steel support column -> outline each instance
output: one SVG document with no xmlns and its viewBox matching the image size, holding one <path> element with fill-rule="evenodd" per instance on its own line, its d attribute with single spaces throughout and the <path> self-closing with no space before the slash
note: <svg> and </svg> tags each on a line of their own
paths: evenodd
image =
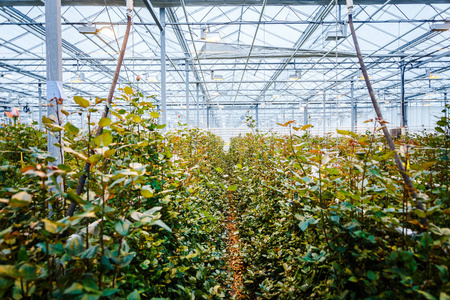
<svg viewBox="0 0 450 300">
<path fill-rule="evenodd" d="M 197 128 L 201 127 L 200 126 L 200 114 L 199 101 L 200 103 L 199 91 L 200 87 L 198 82 L 196 85 L 196 114 Z"/>
<path fill-rule="evenodd" d="M 354 94 L 354 81 L 351 81 L 351 131 L 354 132 L 355 132 L 355 122 L 356 118 L 355 113 L 356 113 L 355 109 Z"/>
<path fill-rule="evenodd" d="M 260 127 L 259 126 L 259 104 L 256 104 L 255 106 L 256 122 L 256 128 Z"/>
<path fill-rule="evenodd" d="M 38 85 L 38 106 L 39 116 L 38 114 L 39 121 L 38 119 L 39 126 L 39 130 L 42 130 L 42 105 L 41 101 L 42 97 L 42 85 L 40 82 Z"/>
<path fill-rule="evenodd" d="M 448 114 L 447 101 L 447 94 L 445 91 L 444 96 L 444 105 L 445 113 L 445 117 L 448 118 Z"/>
<path fill-rule="evenodd" d="M 45 29 L 46 43 L 46 62 L 47 92 L 47 116 L 55 122 L 56 124 L 61 125 L 61 109 L 62 105 L 58 104 L 57 100 L 61 98 L 66 100 L 64 95 L 62 81 L 62 49 L 61 26 L 61 0 L 47 0 L 45 3 L 45 21 L 46 25 Z M 53 163 L 56 165 L 63 163 L 63 153 L 62 149 L 54 145 L 59 143 L 60 133 L 53 135 L 49 133 L 47 136 L 47 148 L 50 155 L 57 160 Z"/>
<path fill-rule="evenodd" d="M 190 111 L 189 92 L 189 61 L 190 60 L 186 59 L 185 64 L 185 69 L 186 77 L 185 75 L 186 85 L 186 119 L 187 129 L 189 129 L 190 125 Z M 186 57 L 188 57 L 188 54 L 186 54 Z"/>
<path fill-rule="evenodd" d="M 323 133 L 325 137 L 326 131 L 326 107 L 325 103 L 326 99 L 326 95 L 324 91 L 323 96 Z"/>
<path fill-rule="evenodd" d="M 161 48 L 160 46 L 161 56 L 161 104 L 162 116 L 161 123 L 166 125 L 167 119 L 166 95 L 166 33 L 165 28 L 166 30 L 165 23 L 165 9 L 163 6 L 160 10 L 160 20 L 163 30 L 160 31 L 160 42 Z"/>
<path fill-rule="evenodd" d="M 210 108 L 208 105 L 206 108 L 207 111 L 206 114 L 207 127 L 209 130 L 210 126 Z"/>
<path fill-rule="evenodd" d="M 304 125 L 308 124 L 308 104 L 307 100 L 305 105 L 304 112 Z"/>
<path fill-rule="evenodd" d="M 400 66 L 401 80 L 400 86 L 401 90 L 401 126 L 406 128 L 407 126 L 407 106 L 405 102 L 405 71 L 406 67 L 404 63 L 402 62 Z"/>
</svg>

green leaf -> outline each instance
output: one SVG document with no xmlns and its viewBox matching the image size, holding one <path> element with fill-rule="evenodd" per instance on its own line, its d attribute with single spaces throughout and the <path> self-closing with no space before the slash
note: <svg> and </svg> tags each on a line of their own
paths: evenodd
<svg viewBox="0 0 450 300">
<path fill-rule="evenodd" d="M 436 298 L 432 295 L 427 292 L 418 290 L 417 292 L 422 295 L 425 299 L 430 300 L 436 300 Z"/>
<path fill-rule="evenodd" d="M 107 297 L 112 295 L 120 291 L 120 289 L 114 288 L 107 288 L 102 290 L 102 296 Z"/>
<path fill-rule="evenodd" d="M 228 191 L 229 191 L 233 192 L 237 190 L 237 185 L 232 185 L 228 187 Z"/>
<path fill-rule="evenodd" d="M 68 294 L 72 295 L 81 294 L 83 293 L 83 285 L 79 283 L 74 282 L 71 286 L 64 291 L 64 294 Z"/>
<path fill-rule="evenodd" d="M 14 278 L 19 278 L 19 273 L 17 268 L 13 265 L 0 265 L 0 275 L 9 277 Z"/>
<path fill-rule="evenodd" d="M 217 172 L 222 173 L 223 171 L 223 169 L 219 167 L 215 167 L 217 168 L 214 168 Z"/>
<path fill-rule="evenodd" d="M 77 234 L 72 234 L 67 241 L 65 246 L 64 247 L 70 255 L 75 256 L 77 256 L 83 253 L 84 248 L 83 245 L 83 240 L 81 236 Z"/>
<path fill-rule="evenodd" d="M 415 209 L 414 212 L 417 216 L 421 218 L 425 218 L 426 217 L 426 213 L 424 211 L 417 209 Z"/>
<path fill-rule="evenodd" d="M 80 257 L 83 259 L 87 258 L 88 259 L 94 258 L 97 253 L 99 248 L 99 245 L 95 245 L 97 246 L 91 247 L 89 248 L 82 253 Z"/>
<path fill-rule="evenodd" d="M 127 297 L 127 300 L 140 300 L 141 298 L 139 292 L 136 290 L 134 290 L 134 291 L 130 293 Z"/>
<path fill-rule="evenodd" d="M 441 292 L 440 295 L 439 300 L 450 300 L 450 296 L 443 292 Z"/>
<path fill-rule="evenodd" d="M 77 135 L 79 132 L 80 131 L 79 128 L 78 128 L 70 123 L 71 122 L 67 122 L 64 126 L 64 127 L 66 131 L 67 132 L 74 135 Z"/>
<path fill-rule="evenodd" d="M 128 95 L 133 95 L 133 91 L 131 87 L 128 86 L 124 88 L 124 92 Z"/>
<path fill-rule="evenodd" d="M 378 277 L 378 272 L 374 272 L 371 270 L 370 269 L 367 273 L 368 280 L 369 278 L 371 281 L 375 281 L 378 280 L 379 276 Z"/>
<path fill-rule="evenodd" d="M 305 231 L 308 227 L 309 223 L 308 220 L 304 220 L 306 221 L 302 221 L 299 225 L 300 229 L 303 231 Z"/>
<path fill-rule="evenodd" d="M 435 130 L 440 133 L 445 133 L 445 131 L 440 127 L 435 127 Z"/>
<path fill-rule="evenodd" d="M 135 252 L 132 252 L 130 253 L 124 257 L 123 258 L 120 263 L 120 265 L 123 269 L 123 267 L 127 267 L 131 262 L 135 256 Z"/>
<path fill-rule="evenodd" d="M 44 268 L 42 267 L 26 263 L 22 265 L 18 271 L 19 275 L 19 277 L 25 280 L 35 280 L 40 278 L 44 276 L 46 272 Z"/>
<path fill-rule="evenodd" d="M 94 165 L 101 159 L 101 155 L 97 154 L 93 154 L 95 155 L 90 156 L 88 160 L 90 164 Z"/>
<path fill-rule="evenodd" d="M 106 147 L 111 144 L 112 140 L 112 136 L 110 132 L 108 131 L 104 131 L 102 134 L 94 138 L 94 142 L 97 146 Z"/>
<path fill-rule="evenodd" d="M 101 118 L 99 122 L 98 123 L 99 126 L 104 127 L 108 126 L 111 122 L 111 119 L 109 118 Z"/>
<path fill-rule="evenodd" d="M 79 96 L 74 96 L 73 98 L 76 103 L 80 106 L 84 108 L 86 108 L 90 106 L 90 102 L 87 100 Z"/>
<path fill-rule="evenodd" d="M 153 224 L 156 225 L 157 225 L 165 229 L 170 232 L 172 232 L 170 228 L 170 227 L 167 226 L 163 221 L 159 220 L 156 220 L 152 222 L 152 226 Z"/>
<path fill-rule="evenodd" d="M 23 245 L 18 252 L 17 263 L 23 262 L 27 262 L 28 260 L 28 254 L 27 250 Z"/>
<path fill-rule="evenodd" d="M 127 220 L 125 218 L 124 222 L 123 220 L 117 220 L 115 224 L 115 229 L 120 235 L 125 236 L 128 234 L 131 223 Z"/>
<path fill-rule="evenodd" d="M 154 111 L 153 110 L 150 114 L 151 117 L 155 118 L 159 118 L 159 113 Z"/>
<path fill-rule="evenodd" d="M 353 276 L 348 279 L 348 280 L 352 282 L 358 282 L 358 281 L 357 277 Z"/>
<path fill-rule="evenodd" d="M 102 256 L 102 258 L 101 263 L 104 269 L 108 270 L 112 270 L 113 268 L 113 267 L 110 262 L 110 261 L 106 256 Z"/>
<path fill-rule="evenodd" d="M 26 192 L 20 192 L 14 195 L 13 195 L 10 201 L 11 206 L 18 207 L 25 207 L 30 205 L 32 200 L 32 196 Z"/>
</svg>

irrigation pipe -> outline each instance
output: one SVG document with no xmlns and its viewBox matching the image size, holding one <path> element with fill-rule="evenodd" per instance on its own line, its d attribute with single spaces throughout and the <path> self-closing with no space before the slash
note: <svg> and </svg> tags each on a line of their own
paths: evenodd
<svg viewBox="0 0 450 300">
<path fill-rule="evenodd" d="M 122 64 L 131 27 L 132 15 L 132 11 L 133 1 L 127 1 L 127 26 L 119 56 L 117 64 L 112 83 L 110 89 L 102 116 L 102 118 L 106 118 L 109 113 L 109 107 L 111 104 L 114 93 Z M 77 186 L 76 193 L 77 195 L 81 195 L 88 175 L 90 171 L 91 164 L 87 161 L 84 168 L 84 174 L 80 178 Z M 77 203 L 72 201 L 66 216 L 73 216 Z M 96 137 L 103 133 L 103 127 L 99 126 L 96 132 Z"/>
<path fill-rule="evenodd" d="M 397 167 L 400 172 L 402 176 L 409 193 L 412 197 L 416 205 L 417 209 L 425 212 L 424 206 L 418 197 L 412 182 L 409 176 L 406 172 L 403 164 L 396 150 L 396 148 L 392 138 L 386 126 L 381 122 L 384 120 L 380 109 L 373 90 L 363 59 L 359 46 L 354 27 L 353 22 L 352 9 L 353 11 L 353 0 L 347 0 L 348 13 L 349 25 L 351 33 L 357 54 L 362 73 L 364 77 L 367 88 L 374 108 L 377 115 L 378 121 L 382 125 L 382 129 L 383 133 L 391 151 L 395 151 L 395 155 L 394 157 Z M 422 225 L 427 226 L 427 221 L 426 217 L 420 219 Z"/>
</svg>

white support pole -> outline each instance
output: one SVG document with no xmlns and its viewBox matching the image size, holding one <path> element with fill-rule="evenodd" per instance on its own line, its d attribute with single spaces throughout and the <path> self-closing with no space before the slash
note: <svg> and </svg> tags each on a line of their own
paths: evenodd
<svg viewBox="0 0 450 300">
<path fill-rule="evenodd" d="M 189 129 L 190 125 L 190 111 L 189 92 L 189 61 L 190 60 L 186 59 L 185 63 L 186 81 L 186 119 L 187 129 Z M 189 56 L 188 52 L 187 54 L 186 52 L 186 57 L 188 58 Z"/>
<path fill-rule="evenodd" d="M 325 106 L 326 99 L 326 95 L 324 91 L 323 96 L 323 133 L 325 137 L 326 131 L 326 104 Z"/>
<path fill-rule="evenodd" d="M 45 5 L 46 41 L 46 63 L 47 85 L 47 104 L 48 102 L 47 114 L 48 118 L 54 120 L 58 125 L 62 125 L 62 116 L 61 109 L 62 105 L 57 103 L 57 100 L 61 98 L 65 101 L 68 101 L 63 90 L 62 79 L 62 49 L 61 26 L 61 0 L 46 0 Z M 53 163 L 56 165 L 63 163 L 63 150 L 54 145 L 59 143 L 60 136 L 55 136 L 51 134 L 48 134 L 48 147 L 47 147 L 49 154 L 57 160 Z"/>
<path fill-rule="evenodd" d="M 354 132 L 355 132 L 355 122 L 356 118 L 355 113 L 356 113 L 355 109 L 354 96 L 354 81 L 351 81 L 351 131 Z"/>
<path fill-rule="evenodd" d="M 199 93 L 200 84 L 198 83 L 196 83 L 196 95 L 197 103 L 196 104 L 197 108 L 196 106 L 197 112 L 196 110 L 197 119 L 196 117 L 197 124 L 197 128 L 201 127 L 200 126 L 200 109 L 199 104 L 200 100 Z"/>
<path fill-rule="evenodd" d="M 161 120 L 162 124 L 166 124 L 167 120 L 167 116 L 166 95 L 166 43 L 165 20 L 165 8 L 161 6 L 160 11 L 160 21 L 163 29 L 160 33 L 161 55 L 161 102 L 162 118 Z"/>
<path fill-rule="evenodd" d="M 38 104 L 39 120 L 38 119 L 39 126 L 39 130 L 42 130 L 42 102 L 41 104 L 42 96 L 42 85 L 40 82 L 38 85 Z"/>
</svg>

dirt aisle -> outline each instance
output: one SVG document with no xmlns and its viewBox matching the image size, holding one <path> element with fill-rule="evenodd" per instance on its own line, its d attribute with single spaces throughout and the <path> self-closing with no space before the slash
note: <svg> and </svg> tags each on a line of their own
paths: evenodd
<svg viewBox="0 0 450 300">
<path fill-rule="evenodd" d="M 226 221 L 227 239 L 227 254 L 228 266 L 229 270 L 233 273 L 233 279 L 231 283 L 231 289 L 230 293 L 233 299 L 244 299 L 244 298 L 241 292 L 242 282 L 243 284 L 242 275 L 244 268 L 242 260 L 239 249 L 240 243 L 235 217 L 236 213 L 233 203 L 232 194 L 230 193 L 228 197 L 229 199 L 229 209 Z"/>
</svg>

